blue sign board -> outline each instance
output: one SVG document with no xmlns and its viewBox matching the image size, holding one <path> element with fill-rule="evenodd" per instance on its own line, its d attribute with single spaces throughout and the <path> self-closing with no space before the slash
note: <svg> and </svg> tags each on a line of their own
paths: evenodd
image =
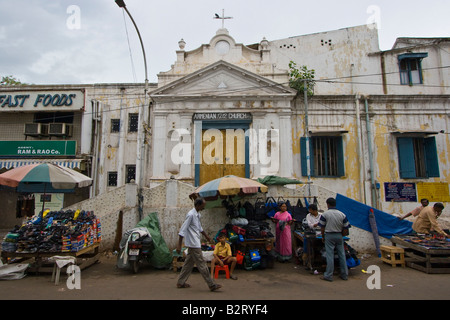
<svg viewBox="0 0 450 320">
<path fill-rule="evenodd" d="M 416 185 L 415 183 L 406 183 L 388 182 L 384 182 L 385 197 L 385 201 L 390 202 L 392 201 L 397 202 L 417 202 Z"/>
</svg>

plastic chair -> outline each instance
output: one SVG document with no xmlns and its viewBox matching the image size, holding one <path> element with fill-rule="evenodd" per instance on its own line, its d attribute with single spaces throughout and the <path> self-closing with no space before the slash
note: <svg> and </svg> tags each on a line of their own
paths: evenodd
<svg viewBox="0 0 450 320">
<path fill-rule="evenodd" d="M 52 281 L 55 281 L 55 285 L 58 285 L 59 283 L 61 269 L 67 265 L 74 264 L 76 264 L 76 258 L 71 256 L 54 256 L 50 258 L 53 259 L 55 263 L 53 268 L 52 277 Z"/>
<path fill-rule="evenodd" d="M 229 279 L 230 277 L 230 275 L 228 265 L 221 266 L 217 265 L 216 267 L 215 265 L 215 274 L 214 278 L 218 278 L 219 271 L 225 271 L 226 274 L 226 278 Z"/>
</svg>

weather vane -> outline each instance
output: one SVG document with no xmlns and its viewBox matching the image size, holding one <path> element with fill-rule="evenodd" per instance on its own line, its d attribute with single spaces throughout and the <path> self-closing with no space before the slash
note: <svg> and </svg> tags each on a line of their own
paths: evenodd
<svg viewBox="0 0 450 320">
<path fill-rule="evenodd" d="M 224 27 L 224 20 L 227 19 L 231 19 L 234 17 L 225 17 L 224 14 L 224 9 L 222 9 L 222 16 L 219 16 L 216 12 L 214 19 L 221 19 L 222 21 L 222 30 Z"/>
</svg>

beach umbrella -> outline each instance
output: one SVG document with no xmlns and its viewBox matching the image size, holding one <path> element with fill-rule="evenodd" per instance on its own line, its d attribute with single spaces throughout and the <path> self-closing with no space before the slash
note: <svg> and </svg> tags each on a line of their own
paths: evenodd
<svg viewBox="0 0 450 320">
<path fill-rule="evenodd" d="M 0 185 L 2 185 L 14 188 L 26 187 L 26 185 L 36 185 L 41 187 L 42 191 L 48 187 L 55 189 L 72 189 L 76 187 L 83 187 L 91 185 L 92 179 L 74 170 L 56 165 L 52 163 L 40 163 L 38 164 L 32 164 L 19 167 L 10 170 L 0 175 Z"/>
<path fill-rule="evenodd" d="M 214 200 L 220 198 L 224 199 L 230 196 L 242 196 L 255 193 L 260 192 L 264 193 L 268 191 L 268 187 L 258 182 L 251 179 L 239 177 L 232 175 L 228 175 L 223 177 L 210 181 L 197 188 L 189 197 L 192 199 L 196 199 L 198 197 L 202 197 L 206 200 Z"/>
<path fill-rule="evenodd" d="M 92 184 L 92 179 L 74 170 L 56 165 L 52 163 L 37 163 L 14 168 L 0 175 L 0 185 L 14 188 L 19 192 L 37 192 L 41 193 L 52 192 L 69 192 L 78 187 L 85 187 Z M 43 206 L 44 209 L 45 200 Z"/>
</svg>

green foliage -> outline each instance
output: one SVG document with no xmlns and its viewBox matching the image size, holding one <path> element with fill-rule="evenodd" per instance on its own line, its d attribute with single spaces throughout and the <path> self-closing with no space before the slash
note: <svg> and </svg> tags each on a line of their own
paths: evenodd
<svg viewBox="0 0 450 320">
<path fill-rule="evenodd" d="M 296 63 L 290 60 L 289 65 L 289 83 L 290 87 L 298 91 L 299 95 L 304 93 L 305 82 L 306 84 L 307 96 L 313 96 L 314 92 L 315 81 L 313 80 L 315 76 L 315 70 L 313 69 L 310 70 L 305 66 L 298 67 Z"/>
<path fill-rule="evenodd" d="M 18 79 L 17 79 L 11 75 L 9 76 L 3 76 L 0 82 L 0 86 L 12 86 L 25 85 Z"/>
</svg>

